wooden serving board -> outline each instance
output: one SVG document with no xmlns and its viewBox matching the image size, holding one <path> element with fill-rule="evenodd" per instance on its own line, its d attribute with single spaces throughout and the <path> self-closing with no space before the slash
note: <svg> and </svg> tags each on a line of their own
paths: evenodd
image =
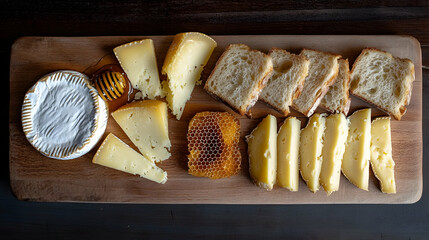
<svg viewBox="0 0 429 240">
<path fill-rule="evenodd" d="M 34 149 L 25 138 L 22 128 L 20 115 L 23 98 L 27 90 L 42 76 L 55 70 L 68 69 L 82 72 L 87 71 L 105 56 L 111 54 L 113 48 L 124 43 L 145 38 L 153 38 L 160 70 L 173 36 L 126 36 L 104 37 L 27 37 L 18 39 L 12 46 L 10 73 L 10 177 L 12 190 L 18 199 L 36 201 L 118 202 L 125 203 L 155 203 L 188 204 L 192 203 L 243 204 L 300 204 L 317 203 L 321 204 L 336 203 L 414 203 L 420 199 L 422 192 L 422 80 L 420 43 L 415 39 L 407 36 L 303 36 L 270 35 L 266 36 L 212 36 L 218 44 L 202 75 L 204 83 L 218 58 L 228 44 L 235 43 L 244 43 L 255 49 L 266 52 L 272 47 L 281 48 L 297 53 L 304 47 L 337 53 L 350 60 L 351 65 L 364 47 L 374 47 L 390 52 L 395 56 L 411 59 L 414 63 L 416 80 L 413 84 L 412 98 L 407 112 L 400 122 L 392 119 L 391 127 L 392 131 L 393 157 L 396 163 L 395 172 L 397 194 L 390 195 L 381 193 L 378 181 L 370 170 L 369 191 L 364 191 L 351 184 L 341 175 L 340 190 L 328 197 L 322 188 L 315 194 L 311 193 L 301 179 L 298 193 L 277 187 L 270 192 L 255 186 L 251 181 L 248 172 L 247 148 L 244 139 L 266 114 L 275 114 L 280 125 L 285 118 L 265 104 L 258 102 L 252 109 L 253 115 L 252 119 L 239 115 L 221 102 L 215 100 L 204 91 L 202 86 L 196 86 L 191 99 L 187 104 L 182 118 L 179 122 L 170 113 L 169 120 L 169 135 L 172 143 L 171 158 L 157 165 L 168 172 L 168 182 L 163 185 L 152 182 L 139 177 L 90 163 L 98 146 L 87 154 L 74 160 L 64 161 L 46 158 Z M 187 172 L 187 147 L 186 134 L 189 121 L 198 112 L 207 110 L 216 111 L 227 111 L 233 114 L 240 120 L 241 126 L 240 146 L 242 157 L 242 168 L 238 175 L 225 179 L 213 180 L 191 176 Z M 372 106 L 352 96 L 351 113 L 357 109 L 371 107 L 373 117 L 387 115 Z M 106 133 L 112 132 L 127 143 L 135 148 L 113 119 L 110 117 Z M 295 111 L 290 115 L 299 117 L 304 127 L 308 119 Z"/>
</svg>

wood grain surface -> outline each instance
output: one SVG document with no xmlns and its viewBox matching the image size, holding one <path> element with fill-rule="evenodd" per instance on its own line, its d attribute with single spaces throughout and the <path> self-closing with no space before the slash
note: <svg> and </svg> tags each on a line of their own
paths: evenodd
<svg viewBox="0 0 429 240">
<path fill-rule="evenodd" d="M 93 164 L 91 160 L 98 146 L 85 156 L 69 161 L 61 161 L 47 158 L 38 153 L 27 141 L 22 131 L 20 118 L 22 101 L 25 93 L 40 77 L 55 70 L 66 69 L 87 72 L 102 58 L 110 55 L 113 48 L 124 43 L 145 38 L 152 38 L 155 45 L 159 68 L 161 68 L 165 54 L 172 40 L 172 36 L 62 37 L 27 37 L 18 39 L 12 47 L 10 70 L 10 105 L 9 118 L 10 140 L 10 184 L 15 195 L 21 200 L 46 201 L 117 202 L 134 203 L 184 203 L 267 204 L 346 203 L 413 203 L 420 199 L 422 192 L 422 88 L 421 51 L 419 42 L 412 37 L 404 36 L 331 36 L 243 35 L 238 36 L 211 36 L 219 43 L 202 75 L 203 83 L 228 43 L 244 43 L 253 48 L 266 52 L 272 47 L 278 47 L 297 53 L 304 47 L 339 53 L 352 63 L 364 47 L 375 47 L 390 52 L 395 56 L 411 59 L 415 65 L 416 74 L 411 101 L 407 112 L 401 121 L 392 120 L 392 140 L 397 188 L 397 194 L 389 195 L 381 193 L 378 182 L 371 171 L 368 192 L 356 188 L 342 176 L 339 190 L 328 197 L 322 189 L 314 194 L 309 191 L 301 179 L 299 192 L 293 193 L 278 187 L 269 192 L 254 186 L 249 178 L 246 148 L 244 137 L 269 113 L 277 116 L 279 125 L 284 119 L 279 113 L 259 101 L 252 110 L 254 118 L 250 119 L 239 115 L 222 103 L 215 100 L 206 93 L 200 85 L 196 87 L 180 121 L 169 115 L 169 132 L 172 143 L 172 157 L 158 165 L 168 172 L 169 179 L 166 184 L 160 185 L 138 177 Z M 208 110 L 219 111 L 227 111 L 239 118 L 241 125 L 240 149 L 243 157 L 241 170 L 238 175 L 227 179 L 215 180 L 193 177 L 187 173 L 187 160 L 186 133 L 188 122 L 195 113 Z M 373 117 L 386 115 L 374 107 L 353 97 L 350 114 L 356 109 L 371 107 Z M 133 145 L 111 117 L 105 134 L 112 132 L 132 146 Z M 304 127 L 308 119 L 293 111 L 290 115 L 299 117 Z"/>
</svg>

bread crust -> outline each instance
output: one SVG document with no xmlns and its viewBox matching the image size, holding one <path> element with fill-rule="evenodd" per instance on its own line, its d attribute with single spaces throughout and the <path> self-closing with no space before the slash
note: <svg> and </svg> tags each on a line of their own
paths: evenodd
<svg viewBox="0 0 429 240">
<path fill-rule="evenodd" d="M 346 92 L 347 97 L 347 101 L 342 111 L 345 116 L 347 116 L 350 108 L 351 103 L 350 90 L 350 86 L 351 76 L 350 67 L 348 59 L 345 59 L 346 64 L 349 71 L 348 76 L 346 82 L 346 86 L 348 86 L 348 88 Z"/>
<path fill-rule="evenodd" d="M 219 64 L 223 59 L 224 58 L 226 53 L 228 52 L 232 45 L 233 44 L 231 44 L 227 46 L 227 47 L 221 55 L 215 64 L 215 66 L 211 72 L 204 86 L 204 88 L 209 94 L 211 96 L 217 100 L 221 100 L 222 102 L 227 103 L 227 105 L 238 111 L 240 115 L 244 115 L 239 111 L 241 110 L 237 109 L 230 104 L 230 102 L 225 99 L 222 98 L 210 90 L 209 86 L 209 82 L 211 82 L 213 73 L 214 73 L 218 70 Z"/>
<path fill-rule="evenodd" d="M 226 54 L 232 47 L 237 46 L 245 48 L 250 52 L 262 53 L 264 57 L 271 57 L 266 54 L 257 50 L 252 49 L 248 46 L 244 44 L 238 43 L 240 44 L 230 44 L 225 50 L 219 58 L 215 65 L 206 82 L 204 88 L 210 95 L 216 99 L 226 103 L 229 106 L 236 110 L 241 115 L 246 115 L 247 113 L 250 118 L 250 108 L 254 106 L 258 100 L 260 92 L 265 86 L 273 71 L 273 67 L 272 67 L 266 71 L 265 75 L 258 81 L 257 88 L 251 93 L 250 97 L 247 101 L 247 105 L 241 106 L 236 106 L 232 103 L 226 98 L 218 95 L 210 89 L 209 84 L 212 80 L 213 74 L 218 71 L 219 63 L 222 62 Z"/>
<path fill-rule="evenodd" d="M 307 63 L 307 67 L 303 74 L 301 76 L 301 81 L 298 83 L 294 93 L 293 92 L 291 102 L 295 99 L 299 97 L 301 93 L 304 86 L 306 76 L 308 75 L 308 63 Z M 271 56 L 272 51 L 279 51 L 286 55 L 289 54 L 295 57 L 303 59 L 304 61 L 309 62 L 307 58 L 304 56 L 297 55 L 293 53 L 291 53 L 283 49 L 273 47 L 269 50 L 268 55 Z M 289 111 L 290 106 L 288 106 L 288 109 L 284 109 L 278 108 L 279 107 L 273 105 L 269 102 L 262 98 L 260 100 L 262 101 L 279 112 L 286 116 L 290 113 L 290 109 Z"/>
<path fill-rule="evenodd" d="M 328 83 L 323 86 L 322 85 L 321 91 L 319 95 L 314 101 L 312 106 L 308 111 L 304 113 L 305 116 L 310 117 L 314 112 L 320 104 L 321 101 L 326 94 L 329 89 L 329 87 L 335 83 L 335 79 L 337 78 L 338 74 L 338 68 L 335 74 L 331 78 Z"/>
<path fill-rule="evenodd" d="M 334 74 L 325 84 L 325 85 L 321 87 L 321 91 L 320 92 L 314 99 L 310 108 L 303 111 L 302 113 L 300 109 L 298 109 L 293 103 L 292 107 L 296 110 L 300 112 L 307 117 L 310 117 L 314 112 L 316 110 L 322 99 L 329 89 L 329 87 L 335 83 L 335 79 L 337 78 L 339 70 L 339 65 L 337 62 L 337 69 L 336 69 Z M 307 48 L 303 48 L 300 54 L 305 50 L 314 51 L 322 54 L 329 55 L 338 59 L 341 58 L 341 55 L 333 53 L 327 52 L 325 52 L 318 50 Z"/>
<path fill-rule="evenodd" d="M 261 79 L 258 83 L 258 85 L 257 89 L 255 89 L 251 96 L 250 100 L 247 106 L 245 106 L 245 113 L 249 112 L 251 107 L 253 107 L 256 103 L 259 98 L 259 96 L 263 89 L 266 85 L 273 73 L 273 67 L 271 67 Z"/>
<path fill-rule="evenodd" d="M 303 113 L 306 117 L 310 117 L 314 112 L 317 108 L 320 103 L 320 102 L 329 89 L 329 87 L 335 83 L 335 79 L 337 78 L 339 69 L 339 65 L 337 65 L 337 69 L 334 74 L 325 85 L 321 87 L 321 90 L 319 94 L 315 99 L 313 102 L 312 107 L 305 112 Z"/>
<path fill-rule="evenodd" d="M 405 114 L 411 98 L 413 83 L 415 80 L 415 71 L 413 62 L 409 59 L 405 58 L 401 58 L 395 57 L 390 53 L 373 47 L 369 47 L 363 49 L 357 59 L 356 59 L 350 72 L 350 76 L 352 75 L 355 70 L 356 67 L 360 61 L 361 61 L 367 51 L 368 52 L 372 51 L 379 52 L 385 54 L 386 54 L 391 58 L 396 59 L 407 62 L 412 65 L 411 66 L 411 73 L 412 79 L 409 90 L 405 93 L 406 96 L 399 108 L 401 110 L 398 113 L 392 112 L 383 106 L 379 105 L 361 95 L 357 94 L 351 87 L 350 90 L 351 94 L 373 105 L 392 116 L 397 120 L 401 120 L 402 116 Z"/>
<path fill-rule="evenodd" d="M 333 57 L 341 58 L 342 56 L 338 54 L 330 52 L 325 52 L 320 50 L 309 48 L 303 48 L 301 51 L 301 53 L 305 50 L 313 51 L 327 55 L 331 55 Z"/>
<path fill-rule="evenodd" d="M 350 70 L 348 59 L 340 59 L 337 61 L 343 60 L 345 63 L 349 72 L 345 81 L 345 86 L 347 87 L 347 91 L 345 92 L 346 96 L 346 100 L 344 105 L 342 105 L 340 110 L 338 111 L 336 108 L 335 110 L 331 109 L 327 106 L 321 102 L 319 106 L 328 111 L 332 113 L 342 112 L 346 117 L 349 111 L 351 102 L 350 93 L 350 76 L 351 76 L 350 72 L 349 68 Z"/>
</svg>

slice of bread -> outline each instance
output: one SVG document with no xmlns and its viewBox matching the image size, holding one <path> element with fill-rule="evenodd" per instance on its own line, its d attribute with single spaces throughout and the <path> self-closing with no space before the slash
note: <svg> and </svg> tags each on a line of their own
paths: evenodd
<svg viewBox="0 0 429 240">
<path fill-rule="evenodd" d="M 238 111 L 242 115 L 247 114 L 252 106 L 257 102 L 259 94 L 272 74 L 273 66 L 271 58 L 267 55 L 259 51 L 250 49 L 249 47 L 243 44 L 232 44 L 227 47 L 225 51 L 218 60 L 215 67 L 208 78 L 204 88 L 211 95 L 222 100 Z"/>
<path fill-rule="evenodd" d="M 284 114 L 285 116 L 289 114 L 289 106 L 292 105 L 293 100 L 297 98 L 301 93 L 304 83 L 305 78 L 308 74 L 309 62 L 304 56 L 293 54 L 281 49 L 276 48 L 272 48 L 269 53 L 269 55 L 272 59 L 274 68 L 273 73 L 266 86 L 261 92 L 260 99 L 272 106 Z"/>
<path fill-rule="evenodd" d="M 347 59 L 341 59 L 337 62 L 339 62 L 339 72 L 334 84 L 330 87 L 328 91 L 324 97 L 321 101 L 320 106 L 324 108 L 333 113 L 342 113 L 347 116 L 350 106 L 351 100 L 349 95 L 350 81 L 350 74 L 349 63 Z"/>
<path fill-rule="evenodd" d="M 412 61 L 408 59 L 404 59 L 393 57 L 390 53 L 373 48 L 365 48 L 356 60 L 351 71 L 351 83 L 350 90 L 352 94 L 360 98 L 373 104 L 392 115 L 395 119 L 400 120 L 405 113 L 411 97 L 412 88 L 412 84 L 415 79 L 414 70 L 414 65 Z"/>
<path fill-rule="evenodd" d="M 300 54 L 300 55 L 304 56 L 310 61 L 309 72 L 306 78 L 302 92 L 298 98 L 294 100 L 292 107 L 303 114 L 308 117 L 312 115 L 320 103 L 321 100 L 335 80 L 338 74 L 339 67 L 338 60 L 341 56 L 336 54 L 318 51 L 318 50 L 303 49 Z"/>
</svg>

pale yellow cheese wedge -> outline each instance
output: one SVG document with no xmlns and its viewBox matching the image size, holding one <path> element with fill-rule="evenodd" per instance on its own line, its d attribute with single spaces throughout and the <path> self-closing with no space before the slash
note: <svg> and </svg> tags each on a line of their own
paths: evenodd
<svg viewBox="0 0 429 240">
<path fill-rule="evenodd" d="M 322 160 L 323 137 L 325 129 L 326 123 L 326 114 L 314 114 L 309 120 L 305 128 L 301 130 L 301 134 L 300 139 L 301 140 L 299 154 L 300 152 L 300 169 L 301 175 L 304 180 L 307 184 L 308 188 L 313 192 L 317 192 L 320 186 L 319 182 L 319 178 L 323 159 Z"/>
<path fill-rule="evenodd" d="M 347 179 L 356 186 L 364 190 L 368 191 L 369 171 L 370 148 L 371 138 L 371 108 L 356 111 L 348 118 L 350 122 L 349 130 L 344 154 L 342 164 L 342 172 Z"/>
<path fill-rule="evenodd" d="M 160 168 L 156 166 L 153 162 L 144 157 L 114 135 L 111 132 L 106 138 L 94 156 L 92 162 L 100 165 L 136 175 L 140 175 L 142 177 L 155 182 L 164 184 L 167 180 L 167 173 Z"/>
<path fill-rule="evenodd" d="M 394 168 L 395 164 L 392 155 L 391 133 L 390 126 L 390 117 L 382 117 L 376 119 L 372 121 L 371 128 L 371 155 L 370 160 L 373 172 L 375 176 L 379 179 L 381 187 L 381 191 L 384 193 L 396 193 L 396 187 L 394 175 Z"/>
<path fill-rule="evenodd" d="M 333 191 L 338 191 L 339 187 L 341 171 L 341 165 L 343 156 L 345 149 L 345 144 L 347 140 L 348 130 L 348 123 L 346 118 L 344 114 L 340 113 L 331 115 L 326 118 L 326 128 L 325 132 L 322 152 L 322 156 L 323 160 L 322 165 L 320 176 L 320 182 L 322 186 L 329 196 Z"/>
<path fill-rule="evenodd" d="M 167 75 L 167 80 L 162 83 L 163 88 L 167 95 L 166 99 L 169 107 L 178 120 L 180 119 L 185 107 L 186 103 L 190 98 L 195 85 L 201 83 L 200 78 L 201 74 L 213 51 L 217 44 L 212 38 L 204 34 L 196 32 L 187 32 L 178 34 L 174 37 L 173 41 L 168 50 L 162 69 L 162 74 Z"/>
<path fill-rule="evenodd" d="M 255 184 L 268 190 L 272 189 L 276 181 L 277 161 L 277 122 L 275 116 L 269 115 L 263 119 L 250 135 L 246 136 L 246 140 L 248 144 L 249 166 L 250 175 Z"/>
<path fill-rule="evenodd" d="M 299 187 L 299 157 L 300 135 L 301 121 L 294 117 L 288 117 L 284 122 L 279 131 L 277 138 L 277 182 L 278 186 L 289 189 L 291 191 L 298 191 Z"/>
<path fill-rule="evenodd" d="M 123 106 L 111 114 L 115 120 L 133 143 L 146 158 L 152 161 L 157 162 L 162 161 L 170 157 L 170 153 L 169 150 L 171 146 L 168 134 L 168 119 L 167 104 L 164 102 L 156 100 L 145 100 L 131 103 Z"/>
<path fill-rule="evenodd" d="M 161 87 L 154 46 L 152 39 L 144 39 L 144 40 L 128 43 L 117 47 L 113 50 L 116 57 L 131 83 L 134 89 L 140 90 L 143 98 L 147 98 L 154 99 L 157 95 L 162 97 L 165 95 Z"/>
</svg>

